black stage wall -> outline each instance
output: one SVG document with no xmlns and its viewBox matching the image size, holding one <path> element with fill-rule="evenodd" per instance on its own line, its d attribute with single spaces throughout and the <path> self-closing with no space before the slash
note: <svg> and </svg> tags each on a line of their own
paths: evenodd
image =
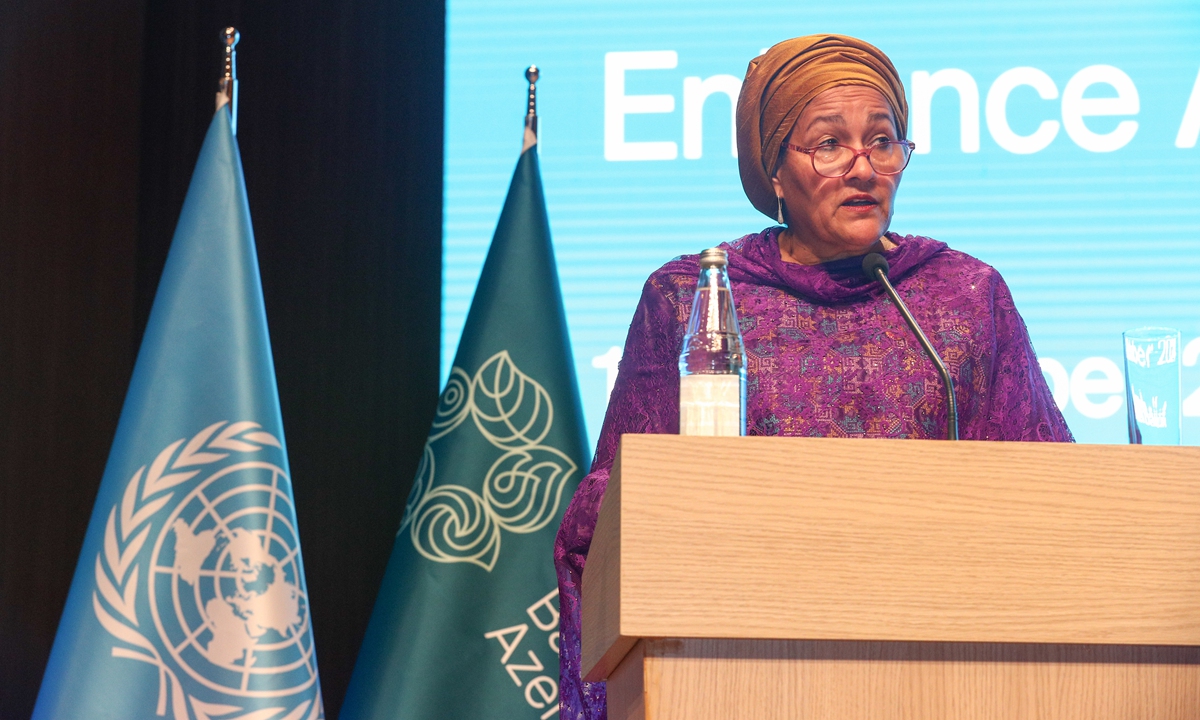
<svg viewBox="0 0 1200 720">
<path fill-rule="evenodd" d="M 326 708 L 336 718 L 436 402 L 439 356 L 444 0 L 345 0 L 339 3 L 211 0 L 4 0 L 0 10 L 0 720 L 29 717 L 56 628 L 144 325 L 191 171 L 211 115 L 219 65 L 218 30 L 228 23 L 239 27 L 240 100 L 238 133 L 254 224 L 296 496 Z"/>
</svg>

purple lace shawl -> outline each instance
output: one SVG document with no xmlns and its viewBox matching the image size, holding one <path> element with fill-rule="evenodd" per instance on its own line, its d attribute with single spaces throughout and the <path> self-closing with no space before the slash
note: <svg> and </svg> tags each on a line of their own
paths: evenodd
<svg viewBox="0 0 1200 720">
<path fill-rule="evenodd" d="M 944 438 L 948 412 L 938 376 L 900 316 L 879 288 L 861 275 L 861 257 L 808 266 L 782 261 L 777 241 L 778 227 L 727 244 L 730 278 L 747 355 L 747 432 L 752 435 L 888 438 Z M 893 282 L 954 376 L 962 439 L 1009 441 L 1074 441 L 1044 381 L 1026 329 L 1003 279 L 993 267 L 930 238 L 889 234 L 896 247 L 885 253 Z M 578 488 L 561 524 L 554 551 L 560 594 L 561 622 L 561 720 L 606 719 L 605 684 L 582 682 L 580 664 L 580 582 L 609 474 L 622 433 L 678 433 L 678 358 L 699 270 L 697 255 L 672 260 L 649 277 L 635 311 L 591 470 Z"/>
</svg>

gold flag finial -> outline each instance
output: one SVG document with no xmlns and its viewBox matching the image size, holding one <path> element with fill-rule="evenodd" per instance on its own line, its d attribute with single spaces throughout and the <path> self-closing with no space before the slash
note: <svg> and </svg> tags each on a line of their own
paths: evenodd
<svg viewBox="0 0 1200 720">
<path fill-rule="evenodd" d="M 522 153 L 538 143 L 538 118 L 536 110 L 536 83 L 541 73 L 536 65 L 531 65 L 525 72 L 525 77 L 529 83 L 527 111 L 525 118 L 525 126 Z"/>
<path fill-rule="evenodd" d="M 240 34 L 233 26 L 225 28 L 221 33 L 221 41 L 223 45 L 223 70 L 216 97 L 216 106 L 218 110 L 228 103 L 232 130 L 236 135 L 237 125 L 237 105 L 238 97 L 236 71 L 236 54 L 235 47 L 240 39 Z"/>
</svg>

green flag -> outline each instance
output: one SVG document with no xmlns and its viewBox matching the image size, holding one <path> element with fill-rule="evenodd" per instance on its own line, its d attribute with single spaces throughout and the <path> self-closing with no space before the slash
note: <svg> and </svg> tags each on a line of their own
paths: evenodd
<svg viewBox="0 0 1200 720">
<path fill-rule="evenodd" d="M 492 720 L 553 718 L 558 712 L 558 597 L 551 549 L 563 513 L 586 467 L 584 426 L 534 144 L 519 159 L 427 443 L 340 717 L 344 720 L 437 719 Z"/>
</svg>

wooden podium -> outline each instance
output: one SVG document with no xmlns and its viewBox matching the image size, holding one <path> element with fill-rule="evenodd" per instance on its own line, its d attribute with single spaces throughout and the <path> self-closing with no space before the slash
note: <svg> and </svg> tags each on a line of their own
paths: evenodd
<svg viewBox="0 0 1200 720">
<path fill-rule="evenodd" d="M 812 718 L 835 720 L 1123 720 L 1200 718 L 1200 448 L 967 442 L 625 435 L 602 507 L 582 584 L 582 669 L 587 680 L 607 680 L 609 719 Z"/>
</svg>

